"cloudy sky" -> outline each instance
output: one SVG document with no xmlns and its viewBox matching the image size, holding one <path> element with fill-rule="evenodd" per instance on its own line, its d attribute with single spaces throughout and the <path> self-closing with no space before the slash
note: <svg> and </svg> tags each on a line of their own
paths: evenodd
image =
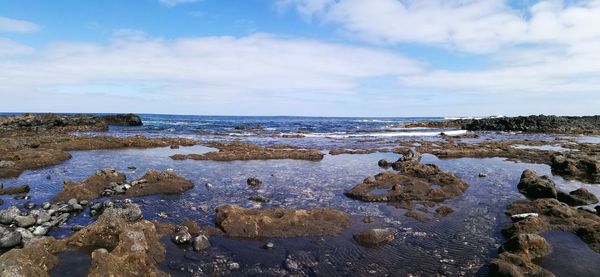
<svg viewBox="0 0 600 277">
<path fill-rule="evenodd" d="M 0 0 L 0 112 L 121 112 L 228 115 L 391 116 L 455 116 L 557 114 L 600 114 L 600 0 L 426 0 L 146 0 L 128 1 L 116 0 L 94 1 L 64 0 Z"/>
</svg>

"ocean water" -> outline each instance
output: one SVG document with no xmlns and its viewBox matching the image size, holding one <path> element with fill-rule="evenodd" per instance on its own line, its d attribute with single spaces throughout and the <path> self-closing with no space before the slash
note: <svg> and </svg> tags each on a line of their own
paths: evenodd
<svg viewBox="0 0 600 277">
<path fill-rule="evenodd" d="M 195 252 L 188 248 L 175 246 L 165 237 L 164 242 L 168 258 L 160 264 L 160 268 L 173 276 L 191 276 L 193 272 L 211 275 L 256 276 L 278 276 L 286 270 L 286 260 L 295 260 L 304 276 L 486 276 L 488 262 L 497 255 L 497 248 L 505 240 L 499 232 L 510 220 L 504 213 L 507 204 L 524 197 L 515 189 L 523 169 L 535 169 L 539 174 L 550 175 L 560 188 L 569 191 L 583 186 L 600 197 L 600 187 L 552 176 L 548 165 L 518 163 L 499 158 L 465 158 L 444 160 L 425 154 L 422 162 L 436 164 L 444 170 L 452 172 L 469 184 L 469 189 L 462 195 L 443 203 L 456 211 L 444 218 L 421 222 L 405 216 L 406 210 L 384 203 L 367 203 L 345 197 L 343 193 L 366 177 L 384 171 L 376 165 L 379 159 L 395 160 L 400 156 L 392 153 L 377 153 L 361 155 L 327 155 L 327 150 L 334 147 L 394 147 L 398 140 L 440 140 L 439 133 L 457 130 L 425 129 L 402 129 L 402 123 L 426 120 L 444 120 L 439 118 L 339 118 L 271 117 L 229 117 L 141 115 L 146 125 L 138 127 L 112 127 L 102 135 L 127 136 L 132 135 L 189 137 L 201 140 L 241 140 L 261 144 L 281 143 L 322 149 L 326 155 L 322 161 L 277 160 L 220 162 L 216 161 L 173 160 L 168 157 L 174 154 L 203 153 L 217 150 L 203 146 L 182 147 L 178 149 L 163 148 L 71 151 L 73 158 L 59 165 L 24 172 L 19 178 L 0 180 L 7 185 L 28 183 L 31 187 L 31 201 L 38 203 L 49 200 L 60 190 L 65 180 L 82 180 L 99 169 L 110 167 L 125 173 L 129 180 L 141 177 L 148 169 L 169 170 L 194 182 L 194 188 L 180 195 L 138 197 L 133 199 L 141 208 L 146 219 L 180 223 L 188 218 L 204 226 L 214 226 L 216 207 L 223 204 L 236 204 L 244 207 L 261 208 L 285 207 L 294 208 L 332 207 L 351 213 L 353 225 L 337 237 L 308 237 L 261 240 L 243 240 L 217 236 L 210 237 L 212 247 L 206 252 Z M 362 247 L 353 241 L 352 234 L 368 228 L 392 228 L 397 238 L 387 245 L 373 248 Z M 90 259 L 83 253 L 66 253 L 61 255 L 59 264 L 52 272 L 53 277 L 86 272 Z M 577 237 L 551 236 L 559 250 L 574 246 L 568 257 L 577 256 L 600 265 L 600 256 L 584 247 Z M 487 139 L 541 139 L 555 141 L 552 135 L 478 133 L 481 138 L 465 140 L 471 142 Z M 85 212 L 49 234 L 56 237 L 68 237 L 72 225 L 89 223 L 94 220 Z M 558 252 L 540 262 L 548 268 L 569 272 L 568 264 Z M 258 189 L 247 188 L 247 177 L 257 177 L 264 182 Z M 235 126 L 260 124 L 264 130 L 234 130 Z M 247 200 L 252 195 L 263 195 L 270 201 L 262 204 Z M 22 206 L 25 202 L 1 195 L 8 205 Z M 374 217 L 374 223 L 368 224 L 361 222 L 364 216 Z M 262 247 L 267 242 L 273 242 L 276 246 L 269 251 Z M 280 134 L 303 134 L 303 137 L 286 137 Z M 160 212 L 168 213 L 167 219 L 159 217 Z M 480 172 L 486 173 L 488 178 L 477 177 Z M 583 272 L 580 265 L 577 272 Z"/>
</svg>

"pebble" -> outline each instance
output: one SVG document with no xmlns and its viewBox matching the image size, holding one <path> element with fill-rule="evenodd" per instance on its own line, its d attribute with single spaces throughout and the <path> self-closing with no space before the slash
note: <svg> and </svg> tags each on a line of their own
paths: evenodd
<svg viewBox="0 0 600 277">
<path fill-rule="evenodd" d="M 23 216 L 19 215 L 20 216 L 16 216 L 14 220 L 16 222 L 17 226 L 26 228 L 35 225 L 36 221 L 36 218 L 32 215 Z"/>
<path fill-rule="evenodd" d="M 190 242 L 192 238 L 191 234 L 188 232 L 188 228 L 184 226 L 180 226 L 178 231 L 173 235 L 172 240 L 174 243 L 179 244 L 185 244 Z"/>
<path fill-rule="evenodd" d="M 274 248 L 274 243 L 270 242 L 267 242 L 264 246 L 265 249 L 270 249 Z"/>
<path fill-rule="evenodd" d="M 206 183 L 205 186 L 207 189 L 212 189 L 213 188 L 213 184 L 209 183 Z"/>
<path fill-rule="evenodd" d="M 36 204 L 31 202 L 28 202 L 24 204 L 24 207 L 28 209 L 32 209 L 36 207 Z"/>
<path fill-rule="evenodd" d="M 45 210 L 46 210 L 50 209 L 51 205 L 49 202 L 45 202 L 42 204 L 42 208 Z"/>
<path fill-rule="evenodd" d="M 487 177 L 487 174 L 485 173 L 479 173 L 479 175 L 477 176 L 484 178 L 482 177 Z"/>
</svg>

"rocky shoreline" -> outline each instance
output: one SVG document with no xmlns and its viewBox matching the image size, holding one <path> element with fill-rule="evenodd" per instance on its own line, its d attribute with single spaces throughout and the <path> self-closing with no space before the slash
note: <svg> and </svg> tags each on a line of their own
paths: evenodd
<svg viewBox="0 0 600 277">
<path fill-rule="evenodd" d="M 421 127 L 434 128 L 458 128 L 473 131 L 494 131 L 544 133 L 579 134 L 600 134 L 600 116 L 584 116 L 580 117 L 570 116 L 557 116 L 535 115 L 530 116 L 508 117 L 500 117 L 476 119 L 463 119 L 439 121 L 413 123 L 403 126 L 409 128 Z"/>
<path fill-rule="evenodd" d="M 145 197 L 185 197 L 198 192 L 195 179 L 180 177 L 171 169 L 161 171 L 145 170 L 128 181 L 124 173 L 107 167 L 80 181 L 64 180 L 63 188 L 47 202 L 39 203 L 29 202 L 0 209 L 0 276 L 49 276 L 64 252 L 79 251 L 90 258 L 88 276 L 169 276 L 162 263 L 169 259 L 168 249 L 173 246 L 188 257 L 194 257 L 191 253 L 208 256 L 215 250 L 213 243 L 224 238 L 259 243 L 264 251 L 275 251 L 277 245 L 272 241 L 309 237 L 321 243 L 333 240 L 349 240 L 357 247 L 379 251 L 406 237 L 406 232 L 377 217 L 355 215 L 335 205 L 319 205 L 306 208 L 285 207 L 281 202 L 270 203 L 271 198 L 262 196 L 269 181 L 246 175 L 243 191 L 239 193 L 251 202 L 227 202 L 201 209 L 215 221 L 199 227 L 197 218 L 167 218 L 168 214 L 159 214 L 160 220 L 146 220 L 142 211 Z M 600 183 L 600 152 L 597 144 L 577 143 L 563 139 L 551 142 L 543 140 L 486 140 L 474 133 L 461 137 L 442 137 L 430 140 L 405 139 L 368 148 L 348 147 L 330 148 L 328 158 L 343 154 L 363 155 L 381 153 L 400 156 L 397 160 L 378 160 L 379 173 L 347 187 L 341 196 L 352 202 L 363 203 L 364 211 L 382 203 L 402 210 L 405 217 L 419 224 L 453 220 L 456 214 L 470 212 L 452 203 L 465 195 L 471 186 L 469 178 L 434 164 L 422 162 L 422 154 L 432 154 L 442 159 L 465 158 L 506 158 L 513 161 L 547 165 L 554 175 L 591 184 Z M 485 261 L 492 276 L 553 276 L 551 272 L 540 266 L 537 261 L 552 252 L 552 246 L 541 234 L 552 229 L 574 233 L 595 251 L 600 253 L 600 210 L 597 197 L 585 188 L 562 190 L 548 177 L 539 175 L 533 170 L 524 170 L 516 188 L 526 199 L 513 201 L 505 210 L 512 222 L 501 230 L 506 239 L 499 248 L 497 258 Z M 25 115 L 0 120 L 0 178 L 18 177 L 23 171 L 58 164 L 71 158 L 68 151 L 79 150 L 134 148 L 193 146 L 201 143 L 191 139 L 73 135 L 73 131 L 104 131 L 108 125 L 139 126 L 143 124 L 135 115 L 92 116 Z M 321 150 L 273 143 L 264 146 L 241 141 L 213 141 L 203 144 L 219 150 L 202 154 L 178 154 L 170 156 L 170 163 L 185 160 L 213 161 L 288 160 L 311 161 L 321 165 L 326 155 Z M 562 128 L 562 119 L 539 117 L 529 118 L 479 122 L 464 120 L 434 125 L 460 124 L 466 128 L 520 128 L 524 132 L 588 132 L 595 127 L 595 116 L 576 122 L 571 129 Z M 281 269 L 270 272 L 277 276 L 316 274 L 302 269 L 301 256 L 286 253 Z M 58 238 L 47 235 L 81 214 L 89 215 L 93 222 L 86 226 L 70 224 L 73 234 Z M 237 262 L 216 257 L 211 274 L 227 275 L 241 267 Z M 0 187 L 0 195 L 27 195 L 31 188 L 25 184 Z M 310 197 L 311 192 L 297 185 L 303 196 Z M 238 130 L 252 130 L 259 126 L 240 126 Z M 206 191 L 214 189 L 212 184 L 204 183 Z M 205 274 L 200 269 L 189 274 Z M 488 174 L 480 173 L 478 178 L 486 178 Z M 550 143 L 557 148 L 544 149 Z"/>
</svg>

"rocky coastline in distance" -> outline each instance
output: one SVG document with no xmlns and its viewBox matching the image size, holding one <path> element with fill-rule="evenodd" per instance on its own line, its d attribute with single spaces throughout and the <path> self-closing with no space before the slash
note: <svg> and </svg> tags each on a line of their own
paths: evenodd
<svg viewBox="0 0 600 277">
<path fill-rule="evenodd" d="M 590 116 L 564 116 L 542 115 L 531 115 L 529 116 L 505 117 L 493 117 L 477 119 L 459 119 L 439 121 L 420 122 L 405 125 L 404 127 L 451 128 L 458 128 L 471 131 L 501 131 L 541 133 L 555 133 L 578 134 L 600 134 L 600 115 Z"/>
<path fill-rule="evenodd" d="M 116 126 L 143 126 L 141 118 L 137 115 L 131 113 L 127 114 L 94 115 L 84 114 L 72 114 L 72 115 L 48 113 L 42 114 L 34 114 L 24 113 L 26 114 L 11 116 L 0 116 L 0 133 L 25 131 L 30 132 L 56 131 L 58 132 L 81 131 L 107 131 L 109 125 Z"/>
</svg>

